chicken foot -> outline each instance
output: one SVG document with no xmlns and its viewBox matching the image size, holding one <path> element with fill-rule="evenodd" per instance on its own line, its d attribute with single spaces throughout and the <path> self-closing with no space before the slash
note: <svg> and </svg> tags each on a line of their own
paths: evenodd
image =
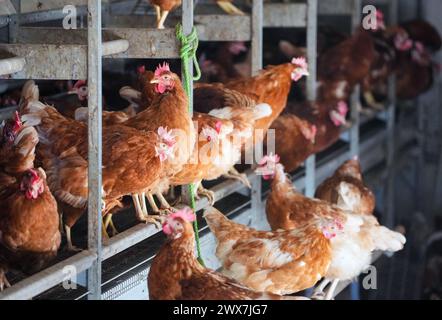
<svg viewBox="0 0 442 320">
<path fill-rule="evenodd" d="M 0 292 L 7 288 L 11 287 L 10 283 L 9 282 L 6 277 L 6 270 L 2 267 L 0 267 Z"/>
<path fill-rule="evenodd" d="M 77 247 L 72 244 L 71 231 L 71 227 L 65 224 L 64 226 L 65 230 L 66 237 L 67 243 L 67 250 L 71 252 L 78 252 L 82 250 L 82 249 Z"/>
<path fill-rule="evenodd" d="M 326 287 L 331 281 L 328 279 L 323 279 L 323 281 L 316 287 L 312 296 L 311 297 L 312 299 L 319 300 L 324 300 L 325 296 L 324 290 Z"/>
<path fill-rule="evenodd" d="M 216 1 L 218 5 L 222 10 L 231 15 L 245 15 L 243 11 L 238 8 L 230 2 L 228 1 Z"/>
<path fill-rule="evenodd" d="M 119 233 L 115 226 L 112 220 L 113 215 L 108 213 L 103 218 L 103 229 L 105 230 L 107 238 L 109 238 L 109 234 L 107 232 L 110 226 L 111 232 L 111 236 L 114 236 Z"/>
<path fill-rule="evenodd" d="M 369 107 L 380 111 L 384 110 L 384 105 L 376 100 L 371 91 L 365 91 L 363 95 L 365 100 Z"/>
<path fill-rule="evenodd" d="M 230 169 L 229 169 L 228 173 L 223 175 L 223 177 L 237 180 L 241 182 L 246 186 L 251 189 L 252 188 L 250 182 L 247 177 L 246 174 L 242 173 L 240 173 L 233 167 Z"/>
<path fill-rule="evenodd" d="M 160 29 L 164 29 L 165 27 L 164 28 L 164 23 L 169 13 L 169 11 L 165 10 L 161 12 L 160 17 L 157 24 L 157 28 Z"/>
<path fill-rule="evenodd" d="M 135 206 L 136 216 L 138 220 L 138 221 L 146 223 L 152 223 L 159 228 L 161 227 L 160 221 L 156 220 L 160 217 L 156 216 L 148 215 L 147 208 L 145 201 L 146 196 L 145 193 L 141 193 L 143 194 L 136 194 L 132 195 L 132 198 Z M 149 196 L 150 195 L 148 192 L 147 197 L 150 204 Z"/>
<path fill-rule="evenodd" d="M 214 192 L 203 187 L 201 181 L 199 181 L 199 182 L 195 184 L 195 197 L 199 199 L 200 197 L 199 198 L 200 195 L 204 196 L 208 199 L 210 206 L 213 206 L 216 201 L 215 194 Z"/>
<path fill-rule="evenodd" d="M 340 280 L 336 279 L 334 280 L 333 280 L 330 286 L 325 297 L 325 300 L 330 300 L 334 299 L 334 293 L 339 282 L 339 281 Z"/>
<path fill-rule="evenodd" d="M 161 205 L 160 214 L 167 214 L 176 211 L 169 203 L 165 198 L 161 192 L 158 192 L 154 194 L 156 195 L 156 196 L 160 202 Z"/>
</svg>

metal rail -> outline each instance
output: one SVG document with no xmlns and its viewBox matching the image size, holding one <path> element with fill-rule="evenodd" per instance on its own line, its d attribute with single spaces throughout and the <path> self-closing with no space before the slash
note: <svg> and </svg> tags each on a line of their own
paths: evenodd
<svg viewBox="0 0 442 320">
<path fill-rule="evenodd" d="M 88 299 L 99 300 L 101 297 L 101 279 L 102 241 L 102 208 L 103 204 L 102 195 L 102 61 L 101 18 L 101 1 L 92 0 L 88 0 L 88 98 L 88 206 L 88 249 L 96 254 L 96 259 L 87 271 L 87 282 L 89 294 Z"/>
<path fill-rule="evenodd" d="M 317 81 L 317 21 L 318 17 L 317 13 L 318 7 L 318 0 L 308 0 L 307 5 L 307 51 L 308 67 L 310 75 L 307 78 L 307 100 L 312 101 L 316 101 L 317 91 L 316 85 Z M 310 155 L 305 162 L 306 172 L 306 178 L 305 195 L 309 197 L 313 197 L 315 190 L 315 175 L 316 159 L 315 155 Z"/>
</svg>

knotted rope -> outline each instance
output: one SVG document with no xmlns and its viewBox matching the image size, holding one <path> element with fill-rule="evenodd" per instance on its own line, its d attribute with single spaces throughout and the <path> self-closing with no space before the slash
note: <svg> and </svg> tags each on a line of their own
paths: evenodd
<svg viewBox="0 0 442 320">
<path fill-rule="evenodd" d="M 184 34 L 182 25 L 178 24 L 176 28 L 176 38 L 181 42 L 180 57 L 182 61 L 183 77 L 183 83 L 184 89 L 189 99 L 188 109 L 190 114 L 193 114 L 193 106 L 190 102 L 191 93 L 191 83 L 200 79 L 201 73 L 196 56 L 199 41 L 197 33 L 194 27 L 189 35 Z M 198 261 L 204 266 L 204 262 L 201 253 L 201 249 L 199 235 L 199 230 L 197 218 L 196 218 L 193 225 L 194 229 L 198 257 Z M 195 189 L 194 184 L 189 184 L 188 186 L 190 205 L 196 216 Z M 193 64 L 195 68 L 196 74 L 195 76 L 191 77 L 189 66 L 189 61 L 193 59 Z"/>
</svg>

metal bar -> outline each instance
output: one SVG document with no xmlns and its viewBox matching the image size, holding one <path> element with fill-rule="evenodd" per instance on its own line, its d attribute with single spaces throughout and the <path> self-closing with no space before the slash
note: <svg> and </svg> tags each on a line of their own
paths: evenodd
<svg viewBox="0 0 442 320">
<path fill-rule="evenodd" d="M 394 213 L 395 209 L 394 202 L 394 189 L 395 169 L 394 165 L 395 157 L 395 124 L 396 102 L 396 80 L 394 75 L 389 78 L 388 85 L 388 95 L 390 103 L 387 110 L 387 123 L 386 162 L 388 175 L 387 178 L 385 190 L 385 221 L 385 225 L 390 228 L 394 226 Z M 395 25 L 398 19 L 398 4 L 397 0 L 391 0 L 389 8 L 389 16 L 390 24 Z"/>
<path fill-rule="evenodd" d="M 265 3 L 263 13 L 263 27 L 306 27 L 307 21 L 307 7 L 305 3 Z"/>
<path fill-rule="evenodd" d="M 5 15 L 9 15 L 16 14 L 16 10 L 13 4 L 12 4 L 10 0 L 0 0 L 0 14 L 1 16 Z"/>
<path fill-rule="evenodd" d="M 308 0 L 307 5 L 307 55 L 309 72 L 310 74 L 307 78 L 307 99 L 310 101 L 316 101 L 316 84 L 317 44 L 317 16 L 318 0 Z M 311 197 L 314 195 L 315 189 L 315 155 L 311 155 L 305 162 L 306 172 L 306 178 L 305 195 Z"/>
<path fill-rule="evenodd" d="M 14 73 L 21 71 L 24 67 L 26 62 L 24 58 L 16 57 L 12 58 L 2 59 L 0 61 L 0 76 L 2 75 L 6 75 Z"/>
<path fill-rule="evenodd" d="M 251 32 L 252 39 L 251 40 L 251 76 L 256 75 L 262 69 L 263 65 L 262 57 L 263 53 L 263 0 L 253 0 L 252 5 Z M 251 217 L 252 225 L 256 225 L 257 222 L 261 220 L 262 194 L 262 181 L 260 176 L 253 175 L 250 180 L 251 184 L 250 196 L 251 198 Z M 258 146 L 254 142 L 253 146 L 254 150 L 252 151 L 256 162 L 257 161 L 256 157 L 258 156 L 257 151 Z"/>
<path fill-rule="evenodd" d="M 101 285 L 102 237 L 101 229 L 102 227 L 102 155 L 102 68 L 101 12 L 101 1 L 88 0 L 88 143 L 89 147 L 88 154 L 88 186 L 89 190 L 88 197 L 88 249 L 96 253 L 97 258 L 87 272 L 88 298 L 93 300 L 97 300 L 101 299 Z"/>
<path fill-rule="evenodd" d="M 47 11 L 55 9 L 60 9 L 67 5 L 81 6 L 85 6 L 87 4 L 87 0 L 68 0 L 70 1 L 62 0 L 43 0 L 45 1 L 37 0 L 21 0 L 21 13 L 34 12 L 43 11 Z"/>
<path fill-rule="evenodd" d="M 94 252 L 84 251 L 77 254 L 44 270 L 17 283 L 0 293 L 0 300 L 21 300 L 30 299 L 53 287 L 66 280 L 71 276 L 70 271 L 74 269 L 77 274 L 89 268 L 96 261 L 97 257 Z"/>
<path fill-rule="evenodd" d="M 359 109 L 360 99 L 360 85 L 357 85 L 354 90 L 350 99 L 351 115 L 352 126 L 350 130 L 350 157 L 359 156 L 359 141 L 360 113 Z M 361 0 L 353 0 L 353 6 L 351 11 L 352 17 L 352 31 L 357 28 L 361 21 Z"/>
<path fill-rule="evenodd" d="M 193 0 L 183 0 L 182 5 L 182 19 L 183 31 L 185 35 L 189 35 L 192 31 L 193 27 L 193 14 L 194 10 L 193 5 Z M 188 65 L 186 66 L 190 74 L 189 93 L 189 98 L 188 96 L 189 102 L 189 111 L 190 115 L 193 115 L 193 60 L 188 58 Z M 191 196 L 190 192 L 190 188 L 186 185 L 187 186 L 182 187 L 181 193 L 182 197 L 184 203 L 190 205 L 190 200 Z M 183 82 L 186 81 L 184 73 L 185 67 L 183 59 L 182 62 L 182 76 Z"/>
<path fill-rule="evenodd" d="M 263 35 L 262 29 L 263 25 L 263 0 L 253 0 L 252 9 L 251 32 L 251 49 L 252 53 L 251 65 L 252 75 L 256 75 L 262 68 Z"/>
<path fill-rule="evenodd" d="M 8 42 L 13 44 L 16 40 L 19 26 L 18 18 L 19 20 L 20 14 L 18 13 L 16 14 L 10 15 L 8 18 Z M 20 12 L 20 0 L 13 0 L 13 3 L 15 8 L 17 12 Z"/>
<path fill-rule="evenodd" d="M 103 42 L 102 45 L 102 56 L 107 56 L 119 54 L 127 51 L 129 47 L 129 43 L 128 41 L 123 39 L 118 39 L 120 40 L 115 40 Z"/>
<path fill-rule="evenodd" d="M 21 71 L 12 75 L 12 79 L 83 79 L 87 78 L 87 45 L 80 45 L 76 44 L 72 45 L 40 44 L 0 44 L 0 58 L 23 57 L 26 63 Z M 121 51 L 128 49 L 128 42 L 125 40 L 115 40 L 103 43 L 104 51 L 102 54 L 112 54 L 114 56 Z"/>
<path fill-rule="evenodd" d="M 318 6 L 318 13 L 321 15 L 351 15 L 353 12 L 354 5 L 354 1 L 359 1 L 357 0 L 328 0 L 326 1 L 319 1 Z"/>
<path fill-rule="evenodd" d="M 25 13 L 21 13 L 19 20 L 20 24 L 29 24 L 42 22 L 49 21 L 59 20 L 63 19 L 66 15 L 63 11 L 63 9 L 57 9 L 59 10 L 43 11 L 38 11 Z M 76 6 L 77 13 L 76 11 L 78 17 L 81 17 L 87 14 L 87 6 Z"/>
</svg>

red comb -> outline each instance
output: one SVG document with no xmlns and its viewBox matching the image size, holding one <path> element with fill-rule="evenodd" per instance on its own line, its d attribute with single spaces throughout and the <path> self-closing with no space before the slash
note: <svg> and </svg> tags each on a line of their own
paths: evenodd
<svg viewBox="0 0 442 320">
<path fill-rule="evenodd" d="M 39 180 L 40 177 L 39 176 L 36 170 L 34 169 L 30 169 L 29 172 L 31 173 L 32 177 L 32 183 L 33 183 L 38 180 Z"/>
<path fill-rule="evenodd" d="M 165 72 L 170 72 L 169 64 L 165 62 L 164 61 L 163 65 L 160 64 L 156 69 L 154 75 L 155 77 L 159 76 Z"/>
<path fill-rule="evenodd" d="M 222 125 L 222 122 L 221 121 L 217 121 L 215 125 L 215 129 L 218 134 L 220 133 Z"/>
<path fill-rule="evenodd" d="M 22 124 L 19 113 L 17 112 L 19 111 L 15 111 L 14 118 L 15 122 L 14 127 L 15 130 L 18 130 L 22 125 Z"/>
<path fill-rule="evenodd" d="M 74 84 L 73 88 L 76 89 L 80 88 L 81 87 L 86 85 L 86 81 L 84 80 L 79 80 Z"/>
<path fill-rule="evenodd" d="M 140 74 L 144 74 L 146 70 L 145 71 L 145 66 L 143 65 L 139 66 L 137 68 L 137 73 Z"/>
<path fill-rule="evenodd" d="M 379 19 L 384 19 L 384 15 L 382 11 L 378 9 L 377 11 L 376 9 L 376 17 Z"/>
<path fill-rule="evenodd" d="M 169 215 L 168 218 L 173 219 L 180 218 L 188 222 L 193 222 L 195 219 L 196 218 L 194 213 L 193 212 L 189 207 L 186 207 L 176 212 Z"/>
</svg>

